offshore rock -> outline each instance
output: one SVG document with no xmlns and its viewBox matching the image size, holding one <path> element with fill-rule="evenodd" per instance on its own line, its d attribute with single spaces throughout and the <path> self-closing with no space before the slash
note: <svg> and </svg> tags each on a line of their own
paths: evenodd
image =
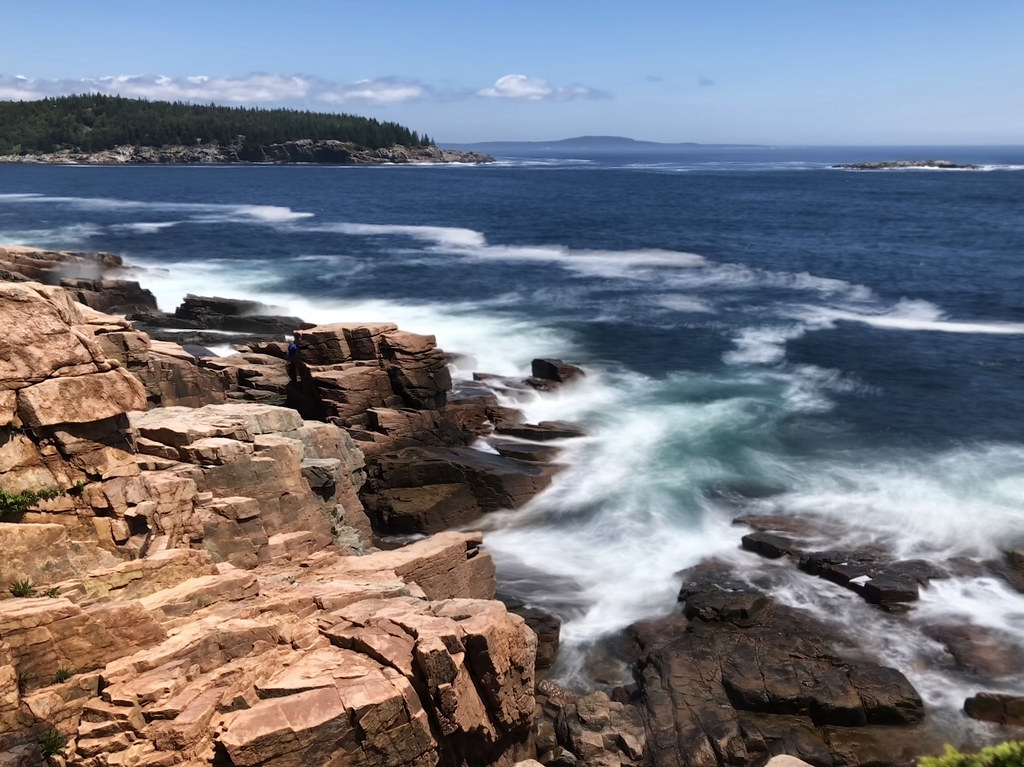
<svg viewBox="0 0 1024 767">
<path fill-rule="evenodd" d="M 959 164 L 946 160 L 918 160 L 914 161 L 895 161 L 865 162 L 836 165 L 832 168 L 858 170 L 878 170 L 914 168 L 948 170 L 977 170 L 980 166 L 969 164 Z"/>
</svg>

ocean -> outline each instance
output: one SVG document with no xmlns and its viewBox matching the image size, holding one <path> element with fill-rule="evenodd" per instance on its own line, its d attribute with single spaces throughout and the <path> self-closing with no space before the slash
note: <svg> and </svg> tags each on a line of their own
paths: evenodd
<svg viewBox="0 0 1024 767">
<path fill-rule="evenodd" d="M 563 652 L 555 677 L 585 685 L 595 649 L 634 620 L 675 611 L 681 570 L 715 555 L 752 579 L 769 580 L 776 597 L 838 625 L 872 657 L 905 672 L 936 715 L 967 729 L 957 713 L 965 697 L 982 689 L 1024 693 L 1024 677 L 980 678 L 958 668 L 926 629 L 937 624 L 972 624 L 1008 645 L 1024 646 L 1024 596 L 983 570 L 933 582 L 907 615 L 887 615 L 842 588 L 740 550 L 739 514 L 772 513 L 826 521 L 842 531 L 829 545 L 879 545 L 897 557 L 985 561 L 1024 540 L 1024 148 L 817 148 L 699 148 L 626 154 L 528 150 L 486 166 L 0 167 L 0 243 L 119 253 L 168 311 L 188 292 L 257 299 L 314 322 L 393 321 L 410 331 L 435 334 L 460 378 L 479 372 L 526 376 L 533 357 L 558 357 L 587 369 L 581 384 L 515 401 L 531 418 L 580 421 L 589 435 L 566 442 L 555 484 L 521 510 L 491 514 L 482 523 L 504 593 L 563 617 Z M 836 162 L 931 158 L 978 164 L 978 170 L 838 171 Z"/>
</svg>

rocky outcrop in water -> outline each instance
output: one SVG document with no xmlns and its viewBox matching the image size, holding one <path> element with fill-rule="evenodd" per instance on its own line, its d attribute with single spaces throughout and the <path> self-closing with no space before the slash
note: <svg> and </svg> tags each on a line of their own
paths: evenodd
<svg viewBox="0 0 1024 767">
<path fill-rule="evenodd" d="M 217 164 L 252 163 L 287 164 L 298 163 L 345 165 L 459 163 L 478 164 L 494 162 L 494 157 L 481 153 L 441 149 L 435 146 L 396 146 L 372 150 L 361 149 L 350 143 L 334 140 L 301 139 L 277 144 L 240 146 L 234 145 L 202 144 L 191 146 L 122 146 L 96 152 L 84 152 L 69 150 L 37 155 L 0 155 L 0 163 L 85 164 Z"/>
<path fill-rule="evenodd" d="M 723 563 L 708 562 L 684 573 L 682 615 L 638 623 L 630 629 L 638 666 L 639 694 L 649 736 L 649 755 L 654 765 L 683 765 L 693 767 L 760 763 L 781 752 L 821 765 L 904 764 L 935 747 L 928 734 L 915 726 L 926 716 L 920 697 L 900 672 L 862 660 L 842 659 L 835 651 L 844 641 L 809 615 L 777 603 L 767 594 L 735 578 Z"/>
<path fill-rule="evenodd" d="M 866 170 L 906 169 L 911 168 L 949 170 L 977 170 L 980 166 L 969 164 L 959 164 L 946 160 L 916 160 L 914 161 L 892 161 L 866 162 L 843 164 L 832 166 L 837 169 Z"/>
</svg>

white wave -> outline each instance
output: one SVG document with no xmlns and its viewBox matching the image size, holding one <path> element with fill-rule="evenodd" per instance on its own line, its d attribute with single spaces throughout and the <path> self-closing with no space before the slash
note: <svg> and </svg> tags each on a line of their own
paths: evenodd
<svg viewBox="0 0 1024 767">
<path fill-rule="evenodd" d="M 789 325 L 787 326 L 763 326 L 742 329 L 734 340 L 737 349 L 724 353 L 723 359 L 726 363 L 736 365 L 772 365 L 782 362 L 785 357 L 785 344 L 789 341 L 802 336 L 806 331 L 806 325 Z"/>
<path fill-rule="evenodd" d="M 468 229 L 451 227 L 429 226 L 385 225 L 352 223 L 318 226 L 317 231 L 334 231 L 354 235 L 402 235 L 437 245 L 458 248 L 486 248 L 486 241 L 482 233 Z"/>
<path fill-rule="evenodd" d="M 666 295 L 653 296 L 652 300 L 654 304 L 668 310 L 684 313 L 714 313 L 715 309 L 712 304 L 705 300 L 692 295 L 682 294 L 664 294 Z"/>
<path fill-rule="evenodd" d="M 835 519 L 856 533 L 887 542 L 901 557 L 967 556 L 998 557 L 1000 548 L 1024 544 L 1024 445 L 991 444 L 958 448 L 934 455 L 887 451 L 819 458 L 801 458 L 798 464 L 783 456 L 765 457 L 764 473 L 787 478 L 793 490 L 763 503 L 764 511 Z"/>
<path fill-rule="evenodd" d="M 31 204 L 65 205 L 77 209 L 96 211 L 146 210 L 152 211 L 187 212 L 207 215 L 197 220 L 220 221 L 252 220 L 269 224 L 280 224 L 311 217 L 314 213 L 295 211 L 286 206 L 202 203 L 191 203 L 127 200 L 115 198 L 62 196 L 51 196 L 31 193 L 0 195 L 0 202 Z"/>
<path fill-rule="evenodd" d="M 412 304 L 377 299 L 311 298 L 287 292 L 268 292 L 263 288 L 279 276 L 278 267 L 272 264 L 219 260 L 208 262 L 187 262 L 163 264 L 147 273 L 145 284 L 154 294 L 162 311 L 173 311 L 188 293 L 258 300 L 282 308 L 282 313 L 320 324 L 343 322 L 394 322 L 404 330 L 435 336 L 440 347 L 450 353 L 464 355 L 451 364 L 456 375 L 469 375 L 476 370 L 501 375 L 528 375 L 531 360 L 537 357 L 574 357 L 572 338 L 567 333 L 530 320 L 511 320 L 493 313 L 494 301 L 483 305 L 471 301 L 441 304 L 422 303 Z"/>
<path fill-rule="evenodd" d="M 796 308 L 795 314 L 816 328 L 834 327 L 836 322 L 843 321 L 860 323 L 883 329 L 910 331 L 924 331 L 967 334 L 1015 335 L 1024 334 L 1024 323 L 993 321 L 958 321 L 949 319 L 939 307 L 927 301 L 903 299 L 889 308 L 867 306 L 857 311 L 834 307 L 806 306 Z"/>
<path fill-rule="evenodd" d="M 69 250 L 88 249 L 90 240 L 100 236 L 103 232 L 103 228 L 95 223 L 83 222 L 49 229 L 13 230 L 0 230 L 0 243 L 35 247 L 50 248 L 58 250 Z"/>
<path fill-rule="evenodd" d="M 180 221 L 168 221 L 164 222 L 141 222 L 120 224 L 112 226 L 111 229 L 121 231 L 125 231 L 140 234 L 147 234 L 156 233 L 181 223 Z"/>
</svg>

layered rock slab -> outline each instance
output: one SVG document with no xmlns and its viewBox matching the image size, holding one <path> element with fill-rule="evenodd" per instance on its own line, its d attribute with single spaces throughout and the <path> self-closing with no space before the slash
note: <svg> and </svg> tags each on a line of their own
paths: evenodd
<svg viewBox="0 0 1024 767">
<path fill-rule="evenodd" d="M 708 564 L 688 572 L 679 598 L 685 602 L 684 615 L 636 624 L 631 630 L 638 661 L 638 675 L 653 764 L 696 767 L 754 763 L 774 753 L 785 752 L 817 764 L 856 765 L 859 761 L 857 742 L 882 728 L 893 764 L 900 762 L 904 743 L 924 754 L 933 746 L 915 726 L 925 718 L 920 697 L 899 671 L 860 661 L 855 663 L 840 659 L 829 644 L 830 631 L 807 615 L 774 602 L 770 597 L 731 577 L 723 566 Z"/>
</svg>

